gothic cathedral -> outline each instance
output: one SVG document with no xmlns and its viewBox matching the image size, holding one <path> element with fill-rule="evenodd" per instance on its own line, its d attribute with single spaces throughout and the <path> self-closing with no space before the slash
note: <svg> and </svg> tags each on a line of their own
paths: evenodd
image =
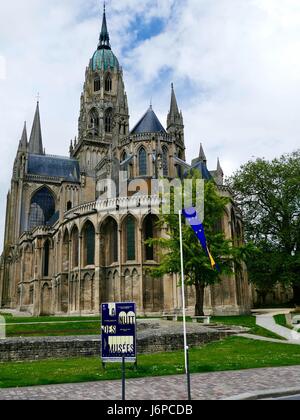
<svg viewBox="0 0 300 420">
<path fill-rule="evenodd" d="M 128 195 L 124 196 L 122 188 L 118 187 L 115 198 L 108 199 L 102 198 L 107 189 L 102 180 L 111 179 L 120 187 L 120 175 L 125 173 L 128 180 L 139 182 L 142 178 L 146 186 L 155 178 L 163 177 L 169 180 L 181 177 L 187 166 L 199 169 L 205 179 L 214 179 L 221 195 L 230 197 L 230 191 L 223 185 L 223 172 L 219 161 L 216 171 L 209 171 L 202 144 L 199 156 L 189 166 L 186 162 L 183 116 L 179 109 L 173 85 L 171 92 L 171 101 L 166 128 L 162 125 L 151 106 L 134 128 L 130 129 L 128 102 L 124 84 L 122 68 L 111 48 L 105 10 L 98 46 L 86 70 L 84 87 L 81 97 L 78 136 L 70 145 L 70 157 L 59 157 L 46 154 L 43 145 L 39 106 L 38 102 L 29 141 L 25 124 L 15 160 L 10 190 L 7 197 L 7 202 L 4 247 L 0 262 L 0 308 L 8 308 L 31 313 L 33 315 L 98 314 L 101 302 L 130 301 L 136 302 L 140 316 L 174 312 L 182 307 L 177 275 L 168 275 L 158 280 L 151 277 L 150 269 L 158 263 L 158 250 L 145 245 L 146 239 L 166 234 L 156 227 L 156 215 L 142 210 L 155 200 L 154 194 L 144 194 L 141 190 L 136 208 L 131 210 Z M 221 283 L 206 290 L 205 311 L 211 314 L 239 314 L 248 312 L 251 306 L 251 292 L 245 270 L 223 278 Z M 224 214 L 222 228 L 227 238 L 237 241 L 241 239 L 243 227 L 240 214 L 231 198 Z M 187 288 L 187 304 L 191 313 L 195 308 L 194 288 Z M 121 205 L 126 207 L 126 212 L 120 210 Z"/>
</svg>

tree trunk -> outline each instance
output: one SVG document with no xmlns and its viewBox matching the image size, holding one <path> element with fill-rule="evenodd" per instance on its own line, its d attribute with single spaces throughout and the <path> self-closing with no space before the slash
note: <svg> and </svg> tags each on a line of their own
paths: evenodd
<svg viewBox="0 0 300 420">
<path fill-rule="evenodd" d="M 195 284 L 196 294 L 196 301 L 195 312 L 195 316 L 204 316 L 204 297 L 205 287 L 201 284 L 197 283 Z"/>
<path fill-rule="evenodd" d="M 293 287 L 293 300 L 295 304 L 299 306 L 300 304 L 300 285 L 298 284 L 294 284 Z"/>
</svg>

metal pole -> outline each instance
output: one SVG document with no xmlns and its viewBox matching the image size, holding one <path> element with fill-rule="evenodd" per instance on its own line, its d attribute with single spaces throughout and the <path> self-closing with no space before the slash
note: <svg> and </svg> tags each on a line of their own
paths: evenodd
<svg viewBox="0 0 300 420">
<path fill-rule="evenodd" d="M 123 356 L 122 359 L 122 401 L 125 401 L 126 399 L 126 379 L 125 356 Z"/>
<path fill-rule="evenodd" d="M 190 369 L 189 352 L 189 347 L 187 347 L 187 379 L 188 395 L 188 400 L 190 401 L 192 400 L 191 389 L 191 384 L 190 373 Z"/>
<path fill-rule="evenodd" d="M 191 394 L 191 390 L 189 366 L 189 357 L 188 350 L 189 350 L 187 342 L 187 333 L 186 314 L 185 291 L 185 287 L 184 264 L 183 244 L 182 227 L 182 211 L 179 211 L 179 220 L 180 240 L 180 244 L 181 266 L 181 273 L 182 291 L 182 295 L 183 317 L 184 340 L 185 367 L 185 371 L 187 376 L 188 394 L 188 398 L 190 401 Z"/>
</svg>

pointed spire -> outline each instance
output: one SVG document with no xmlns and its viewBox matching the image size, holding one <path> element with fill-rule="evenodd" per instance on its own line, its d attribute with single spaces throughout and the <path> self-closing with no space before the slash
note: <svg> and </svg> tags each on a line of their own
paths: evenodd
<svg viewBox="0 0 300 420">
<path fill-rule="evenodd" d="M 171 87 L 171 91 L 172 89 L 171 96 L 171 101 L 170 112 L 171 116 L 176 116 L 180 115 L 180 114 L 179 110 L 175 93 L 174 89 L 174 85 L 172 82 Z"/>
<path fill-rule="evenodd" d="M 38 100 L 34 119 L 31 133 L 29 143 L 29 153 L 41 155 L 45 154 L 44 153 L 44 152 L 42 140 L 42 136 L 40 118 L 39 106 L 39 102 Z"/>
<path fill-rule="evenodd" d="M 22 150 L 27 150 L 28 142 L 27 132 L 26 121 L 24 122 L 24 126 L 21 139 L 20 142 L 19 149 Z"/>
<path fill-rule="evenodd" d="M 217 168 L 217 173 L 223 176 L 224 174 L 223 170 L 220 163 L 220 159 L 218 157 Z"/>
<path fill-rule="evenodd" d="M 107 26 L 106 13 L 106 6 L 104 1 L 104 3 L 103 17 L 102 24 L 101 33 L 100 33 L 98 49 L 111 49 L 110 44 L 110 39 L 108 30 Z"/>
<path fill-rule="evenodd" d="M 203 148 L 203 144 L 201 142 L 199 156 L 199 160 L 204 163 L 207 163 L 207 159 Z"/>
</svg>

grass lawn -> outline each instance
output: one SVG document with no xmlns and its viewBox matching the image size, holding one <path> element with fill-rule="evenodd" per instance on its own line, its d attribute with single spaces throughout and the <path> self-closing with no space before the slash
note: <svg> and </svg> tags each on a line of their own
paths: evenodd
<svg viewBox="0 0 300 420">
<path fill-rule="evenodd" d="M 274 317 L 276 324 L 277 324 L 284 327 L 290 329 L 294 329 L 289 325 L 288 324 L 286 318 L 287 317 L 283 314 L 279 314 L 281 315 L 275 315 Z"/>
<path fill-rule="evenodd" d="M 261 336 L 269 338 L 278 339 L 284 340 L 284 339 L 276 334 L 261 327 L 256 324 L 256 317 L 254 316 L 229 316 L 227 317 L 213 317 L 212 320 L 213 323 L 218 323 L 226 325 L 230 325 L 241 326 L 245 327 L 250 328 L 249 334 Z"/>
<path fill-rule="evenodd" d="M 9 315 L 5 315 L 6 325 L 6 331 L 7 337 L 29 337 L 50 336 L 95 335 L 99 335 L 100 331 L 100 317 L 56 317 L 32 317 L 16 318 Z"/>
<path fill-rule="evenodd" d="M 9 315 L 6 319 L 7 325 L 6 329 L 7 337 L 29 337 L 52 336 L 63 336 L 86 335 L 99 335 L 100 331 L 100 317 L 41 317 L 19 318 L 14 318 Z M 242 326 L 250 328 L 249 333 L 270 338 L 283 339 L 279 336 L 263 328 L 256 325 L 256 320 L 254 316 L 230 316 L 228 317 L 213 317 L 211 322 L 227 325 L 231 325 Z M 17 324 L 25 324 L 23 325 L 15 325 Z M 187 320 L 191 322 L 190 318 Z"/>
<path fill-rule="evenodd" d="M 231 337 L 223 341 L 209 344 L 201 348 L 192 349 L 190 353 L 191 373 L 212 372 L 256 368 L 300 365 L 300 346 L 289 345 L 264 342 L 235 337 Z M 66 383 L 86 382 L 103 380 L 120 379 L 121 375 L 120 365 L 109 365 L 106 371 L 103 370 L 100 358 L 80 358 L 82 359 L 55 360 L 15 363 L 6 363 L 0 364 L 0 388 Z M 140 356 L 138 370 L 134 371 L 131 367 L 127 367 L 127 377 L 132 378 L 181 374 L 184 370 L 184 362 L 183 351 Z"/>
</svg>

